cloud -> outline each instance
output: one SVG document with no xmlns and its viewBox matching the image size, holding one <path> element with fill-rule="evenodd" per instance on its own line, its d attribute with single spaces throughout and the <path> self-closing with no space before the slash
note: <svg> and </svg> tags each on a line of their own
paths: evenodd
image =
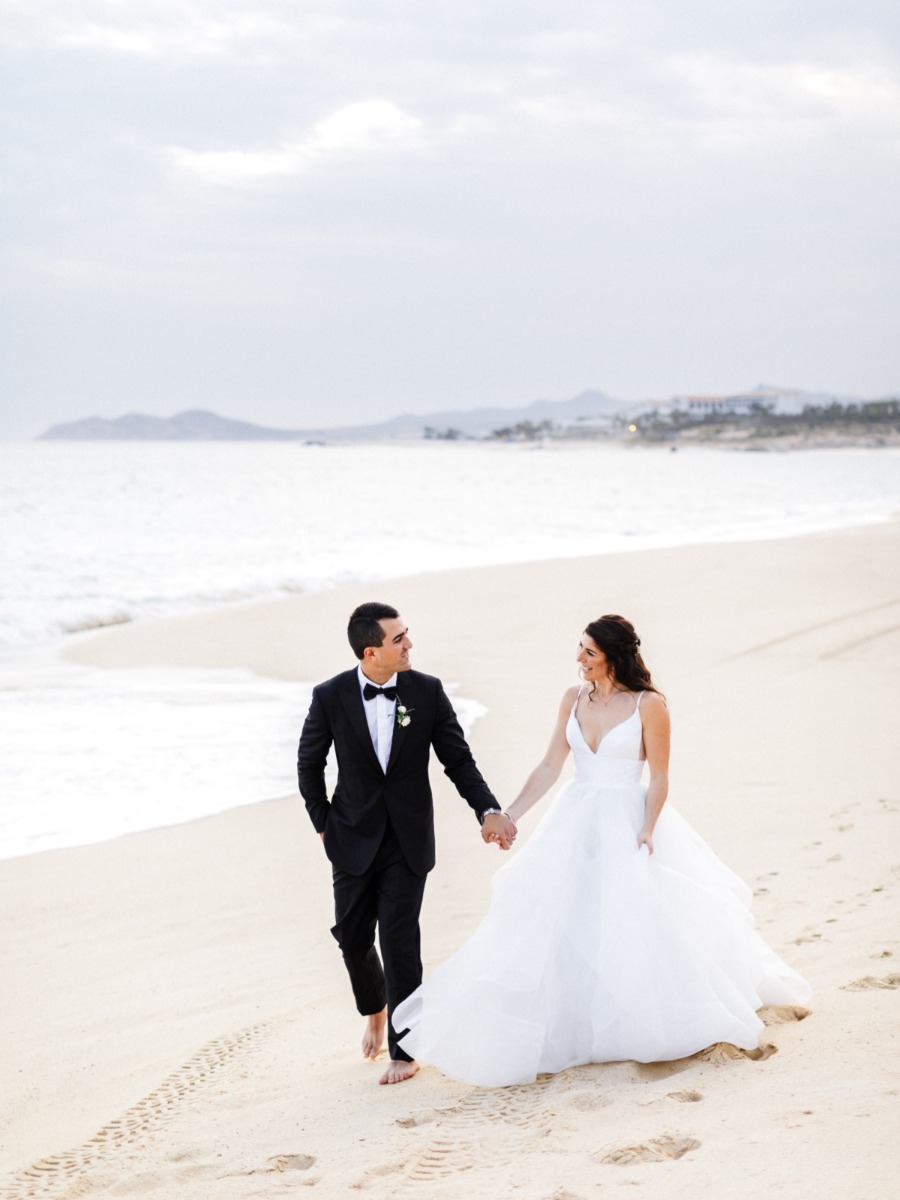
<svg viewBox="0 0 900 1200">
<path fill-rule="evenodd" d="M 875 0 L 710 5 L 709 0 L 459 0 L 451 6 L 388 0 L 0 0 L 8 116 L 0 135 L 6 207 L 0 301 L 35 337 L 14 347 L 23 393 L 65 397 L 78 406 L 137 387 L 186 398 L 207 375 L 233 397 L 266 392 L 409 404 L 421 394 L 486 402 L 495 386 L 526 395 L 592 384 L 629 394 L 656 389 L 704 390 L 716 375 L 779 375 L 871 394 L 897 385 L 898 227 L 894 212 L 900 139 L 900 8 Z M 241 356 L 260 364 L 258 380 L 226 367 Z M 106 361 L 111 328 L 126 351 L 115 369 Z M 170 352 L 156 360 L 145 348 L 164 341 Z M 412 342 L 419 371 L 405 369 Z M 67 354 L 43 353 L 62 338 Z"/>
<path fill-rule="evenodd" d="M 505 120 L 518 113 L 519 125 L 548 133 L 541 152 L 553 159 L 571 158 L 577 152 L 634 161 L 642 154 L 652 153 L 660 165 L 689 152 L 692 162 L 706 162 L 711 170 L 728 160 L 764 168 L 783 155 L 793 155 L 801 142 L 807 155 L 817 151 L 824 159 L 834 157 L 836 139 L 847 134 L 854 143 L 871 147 L 900 144 L 900 70 L 889 61 L 742 60 L 725 51 L 687 52 L 669 50 L 610 65 L 593 80 L 578 72 L 563 80 L 554 79 L 520 91 L 511 99 Z"/>
<path fill-rule="evenodd" d="M 275 45 L 289 33 L 289 15 L 276 1 L 254 6 L 235 0 L 211 4 L 204 0 L 186 4 L 181 0 L 130 0 L 125 4 L 110 0 L 68 0 L 64 3 L 49 1 L 32 13 L 20 11 L 17 15 L 16 29 L 20 40 L 38 44 L 49 44 L 62 49 L 149 58 L 186 58 L 230 55 L 247 48 Z"/>
<path fill-rule="evenodd" d="M 313 126 L 305 137 L 270 149 L 252 150 L 197 151 L 182 147 L 169 147 L 169 155 L 176 168 L 208 184 L 234 186 L 260 180 L 294 177 L 331 162 L 406 152 L 420 148 L 422 122 L 387 100 L 371 99 L 344 106 Z"/>
<path fill-rule="evenodd" d="M 869 63 L 850 63 L 838 66 L 804 61 L 761 63 L 748 63 L 710 54 L 673 56 L 670 65 L 671 72 L 682 84 L 701 110 L 752 120 L 776 117 L 783 119 L 877 118 L 887 108 L 896 114 L 900 106 L 900 84 L 889 68 Z"/>
</svg>

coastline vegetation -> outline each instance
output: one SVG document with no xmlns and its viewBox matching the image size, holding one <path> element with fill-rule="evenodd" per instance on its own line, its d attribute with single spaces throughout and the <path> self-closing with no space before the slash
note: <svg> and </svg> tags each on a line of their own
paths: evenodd
<svg viewBox="0 0 900 1200">
<path fill-rule="evenodd" d="M 900 445 L 900 399 L 892 398 L 875 401 L 804 406 L 798 414 L 781 412 L 758 400 L 739 410 L 699 412 L 673 406 L 655 408 L 628 416 L 615 415 L 602 422 L 575 421 L 567 425 L 547 420 L 536 422 L 526 420 L 496 429 L 481 437 L 451 427 L 443 429 L 426 427 L 422 436 L 428 440 L 470 440 L 527 443 L 596 441 L 639 444 L 714 444 L 743 449 L 788 449 L 819 446 L 876 446 Z"/>
<path fill-rule="evenodd" d="M 798 413 L 777 412 L 771 406 L 758 402 L 751 405 L 747 411 L 694 414 L 678 409 L 667 411 L 654 410 L 636 417 L 629 424 L 630 431 L 645 442 L 671 442 L 675 441 L 757 443 L 786 439 L 814 444 L 896 444 L 900 439 L 900 400 L 888 399 L 868 402 L 844 404 L 837 402 L 822 406 L 806 406 Z"/>
</svg>

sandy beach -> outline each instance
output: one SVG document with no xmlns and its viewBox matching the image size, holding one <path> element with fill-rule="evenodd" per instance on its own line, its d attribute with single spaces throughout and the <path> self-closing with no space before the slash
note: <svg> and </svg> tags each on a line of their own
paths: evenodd
<svg viewBox="0 0 900 1200">
<path fill-rule="evenodd" d="M 900 523 L 774 541 L 702 546 L 421 575 L 114 628 L 73 643 L 66 656 L 88 667 L 240 667 L 286 680 L 317 681 L 353 664 L 343 635 L 348 612 L 363 598 L 394 602 L 411 627 L 414 663 L 487 707 L 469 739 L 480 767 L 497 794 L 508 803 L 545 746 L 561 693 L 575 678 L 574 652 L 585 621 L 609 610 L 633 619 L 654 677 L 669 699 L 673 720 L 672 803 L 756 891 L 755 915 L 763 935 L 815 988 L 809 1010 L 768 1010 L 760 1052 L 749 1055 L 722 1045 L 676 1063 L 592 1065 L 542 1079 L 530 1087 L 487 1090 L 465 1087 L 426 1068 L 408 1083 L 384 1089 L 358 1051 L 362 1029 L 332 937 L 329 868 L 298 795 L 249 806 L 211 818 L 97 845 L 0 861 L 3 1065 L 0 1077 L 0 1195 L 11 1200 L 89 1196 L 266 1199 L 313 1187 L 318 1195 L 521 1197 L 526 1200 L 575 1200 L 635 1187 L 639 1194 L 753 1200 L 767 1195 L 878 1200 L 896 1195 L 900 1103 L 900 771 L 896 749 L 900 658 Z M 452 952 L 480 919 L 501 854 L 482 844 L 472 814 L 435 767 L 439 860 L 426 892 L 423 931 L 426 971 Z M 547 802 L 522 823 L 523 843 Z"/>
</svg>

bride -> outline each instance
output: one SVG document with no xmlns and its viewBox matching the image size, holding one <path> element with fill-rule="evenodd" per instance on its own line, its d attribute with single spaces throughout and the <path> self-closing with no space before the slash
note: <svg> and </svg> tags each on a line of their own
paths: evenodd
<svg viewBox="0 0 900 1200">
<path fill-rule="evenodd" d="M 394 1011 L 404 1050 L 454 1078 L 486 1087 L 518 1084 L 583 1063 L 629 1060 L 648 1062 L 678 1059 L 720 1041 L 754 1049 L 763 1026 L 756 1010 L 765 1005 L 803 1002 L 811 989 L 757 934 L 749 908 L 751 891 L 666 802 L 670 726 L 667 706 L 643 661 L 634 627 L 620 615 L 607 615 L 586 625 L 577 657 L 584 683 L 565 692 L 548 750 L 507 811 L 515 823 L 555 784 L 569 751 L 574 755 L 574 779 L 561 789 L 527 844 L 494 877 L 491 904 L 483 922 L 467 942 Z"/>
</svg>

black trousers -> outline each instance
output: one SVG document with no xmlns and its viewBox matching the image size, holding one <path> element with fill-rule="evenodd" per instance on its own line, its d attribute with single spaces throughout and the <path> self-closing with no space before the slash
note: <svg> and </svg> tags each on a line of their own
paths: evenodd
<svg viewBox="0 0 900 1200">
<path fill-rule="evenodd" d="M 332 932 L 342 952 L 359 1012 L 363 1015 L 376 1014 L 388 1005 L 388 1044 L 391 1059 L 407 1060 L 411 1058 L 397 1043 L 398 1031 L 401 1037 L 405 1030 L 395 1031 L 392 1018 L 394 1008 L 417 988 L 422 980 L 419 917 L 427 877 L 414 874 L 407 865 L 392 829 L 389 825 L 372 865 L 363 875 L 352 875 L 333 866 L 335 921 Z M 381 960 L 375 948 L 376 926 L 381 950 Z"/>
</svg>

